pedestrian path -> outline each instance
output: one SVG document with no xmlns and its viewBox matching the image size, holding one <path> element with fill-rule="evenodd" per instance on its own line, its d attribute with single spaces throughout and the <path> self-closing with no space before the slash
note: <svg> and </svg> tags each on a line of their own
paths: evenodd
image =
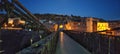
<svg viewBox="0 0 120 54">
<path fill-rule="evenodd" d="M 60 36 L 57 47 L 56 54 L 92 54 L 88 51 L 83 47 L 72 39 L 64 33 L 62 32 L 60 32 Z"/>
</svg>

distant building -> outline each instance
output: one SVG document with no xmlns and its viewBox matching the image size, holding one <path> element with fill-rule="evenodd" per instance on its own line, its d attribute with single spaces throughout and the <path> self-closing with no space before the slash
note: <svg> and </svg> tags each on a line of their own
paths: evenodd
<svg viewBox="0 0 120 54">
<path fill-rule="evenodd" d="M 66 25 L 67 29 L 78 31 L 85 32 L 93 32 L 97 30 L 96 25 L 97 27 L 97 22 L 100 20 L 97 18 L 87 17 L 83 17 L 81 18 L 71 19 L 71 21 L 70 21 L 66 24 L 67 26 Z"/>
<path fill-rule="evenodd" d="M 72 30 L 72 26 L 70 25 L 72 25 L 72 21 L 69 21 L 69 22 L 65 24 L 65 30 Z"/>
<path fill-rule="evenodd" d="M 107 22 L 97 22 L 97 31 L 109 30 L 110 30 L 109 25 L 109 23 Z"/>
<path fill-rule="evenodd" d="M 20 19 L 21 18 L 9 18 L 8 21 L 8 27 L 18 27 L 18 25 L 24 25 L 25 23 L 25 21 Z"/>
<path fill-rule="evenodd" d="M 97 22 L 97 30 L 100 34 L 114 35 L 113 34 L 115 33 L 112 31 L 110 31 L 109 23 L 107 22 Z M 101 32 L 99 32 L 99 31 L 100 31 Z"/>
<path fill-rule="evenodd" d="M 86 32 L 93 32 L 93 18 L 86 18 Z"/>
<path fill-rule="evenodd" d="M 25 21 L 24 21 L 19 18 L 9 18 L 8 21 L 8 25 L 9 23 L 12 24 L 17 22 L 18 24 L 23 23 L 21 24 L 25 24 Z"/>
<path fill-rule="evenodd" d="M 1 28 L 2 29 L 11 29 L 20 30 L 26 27 L 23 25 L 25 25 L 25 21 L 20 19 L 21 18 L 8 18 L 8 22 L 5 22 Z"/>
<path fill-rule="evenodd" d="M 120 27 L 120 20 L 115 20 L 117 21 L 108 21 L 109 23 L 109 27 L 112 29 Z M 120 30 L 113 30 L 114 32 L 115 37 L 116 36 L 120 36 Z"/>
<path fill-rule="evenodd" d="M 108 21 L 109 23 L 109 27 L 111 28 L 115 28 L 120 27 L 120 20 L 115 20 L 117 21 Z"/>
<path fill-rule="evenodd" d="M 71 18 L 71 20 L 65 25 L 66 29 L 67 30 L 71 30 L 83 32 L 97 32 L 101 34 L 113 35 L 120 36 L 120 30 L 113 30 L 111 29 L 118 28 L 119 27 L 120 29 L 120 21 L 119 20 L 117 21 L 106 21 L 102 19 L 90 17 L 83 17 L 79 18 Z"/>
</svg>

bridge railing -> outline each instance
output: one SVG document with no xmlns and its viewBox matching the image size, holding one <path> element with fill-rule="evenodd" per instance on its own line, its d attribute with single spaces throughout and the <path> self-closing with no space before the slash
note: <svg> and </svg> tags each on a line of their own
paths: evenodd
<svg viewBox="0 0 120 54">
<path fill-rule="evenodd" d="M 54 54 L 55 53 L 58 40 L 58 34 L 59 36 L 58 32 L 55 32 L 45 38 L 39 41 L 34 43 L 29 47 L 22 50 L 15 54 Z"/>
<path fill-rule="evenodd" d="M 87 49 L 93 54 L 120 54 L 120 50 L 119 52 L 120 48 L 119 45 L 120 47 L 120 36 L 113 36 L 105 35 L 94 33 L 81 32 L 69 31 L 63 31 L 70 36 L 72 38 L 83 46 Z"/>
</svg>

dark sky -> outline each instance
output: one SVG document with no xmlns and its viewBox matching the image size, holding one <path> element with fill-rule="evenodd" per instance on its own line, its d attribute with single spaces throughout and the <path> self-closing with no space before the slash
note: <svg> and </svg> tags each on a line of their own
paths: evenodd
<svg viewBox="0 0 120 54">
<path fill-rule="evenodd" d="M 80 16 L 93 17 L 95 17 L 102 18 L 108 20 L 115 20 L 120 19 L 120 0 L 19 0 L 30 12 L 34 13 L 38 13 L 43 14 L 47 13 L 58 14 L 69 15 L 73 14 L 72 15 Z"/>
</svg>

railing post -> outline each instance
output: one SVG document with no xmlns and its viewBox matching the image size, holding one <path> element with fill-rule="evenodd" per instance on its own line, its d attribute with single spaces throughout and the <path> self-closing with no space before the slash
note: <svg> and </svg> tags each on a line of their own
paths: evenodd
<svg viewBox="0 0 120 54">
<path fill-rule="evenodd" d="M 109 38 L 108 43 L 108 54 L 112 54 L 110 53 L 111 45 L 111 36 L 107 37 Z"/>
<path fill-rule="evenodd" d="M 4 51 L 2 47 L 3 40 L 1 38 L 2 38 L 1 33 L 1 28 L 0 26 L 0 54 L 2 54 Z"/>
</svg>

